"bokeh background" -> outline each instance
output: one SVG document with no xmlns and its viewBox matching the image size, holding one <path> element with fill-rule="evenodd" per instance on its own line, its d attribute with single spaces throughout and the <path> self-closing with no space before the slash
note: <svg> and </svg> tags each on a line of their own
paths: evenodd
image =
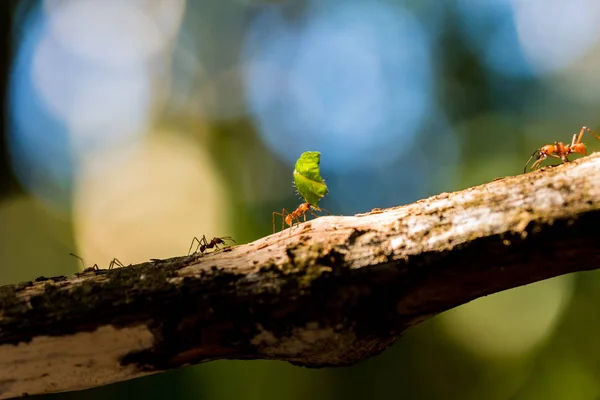
<svg viewBox="0 0 600 400">
<path fill-rule="evenodd" d="M 600 1 L 591 0 L 178 0 L 7 0 L 0 2 L 2 116 L 0 154 L 0 285 L 74 272 L 82 268 L 70 251 L 105 268 L 114 256 L 126 264 L 186 254 L 192 236 L 232 236 L 242 244 L 271 233 L 271 212 L 299 205 L 292 183 L 293 164 L 302 151 L 322 151 L 321 169 L 330 191 L 321 204 L 334 214 L 345 215 L 409 203 L 440 192 L 457 190 L 521 172 L 532 150 L 554 140 L 569 141 L 583 124 L 600 131 Z M 348 368 L 312 370 L 274 361 L 220 361 L 86 391 L 48 396 L 53 399 L 305 399 L 593 399 L 600 395 L 600 316 L 597 309 L 600 273 L 590 272 L 565 276 L 483 298 L 438 316 L 414 328 L 383 354 Z M 600 151 L 600 142 L 589 136 L 584 139 L 591 151 Z"/>
</svg>

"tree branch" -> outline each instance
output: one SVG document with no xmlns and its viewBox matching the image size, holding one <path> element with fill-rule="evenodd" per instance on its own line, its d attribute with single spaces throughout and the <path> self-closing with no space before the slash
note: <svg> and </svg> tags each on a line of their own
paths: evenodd
<svg viewBox="0 0 600 400">
<path fill-rule="evenodd" d="M 600 153 L 564 165 L 514 177 L 508 177 L 458 192 L 444 193 L 409 205 L 347 217 L 337 216 L 321 217 L 251 243 L 203 255 L 158 260 L 122 268 L 77 274 L 0 287 L 0 398 L 88 388 L 217 359 L 275 359 L 312 367 L 348 365 L 378 354 L 394 342 L 406 329 L 432 316 L 482 296 L 567 273 L 600 267 L 600 255 L 597 228 L 600 224 Z"/>
</svg>

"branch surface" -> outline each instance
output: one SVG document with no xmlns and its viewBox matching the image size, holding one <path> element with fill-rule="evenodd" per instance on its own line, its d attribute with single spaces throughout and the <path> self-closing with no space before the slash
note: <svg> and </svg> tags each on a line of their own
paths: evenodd
<svg viewBox="0 0 600 400">
<path fill-rule="evenodd" d="M 440 194 L 408 205 L 351 216 L 324 216 L 256 241 L 207 254 L 159 260 L 121 268 L 49 278 L 0 287 L 0 398 L 89 388 L 218 359 L 274 359 L 310 367 L 347 366 L 382 352 L 409 328 L 441 312 L 489 294 L 568 273 L 600 268 L 600 251 L 597 228 L 600 224 L 600 153 L 570 163 L 514 177 L 508 177 L 462 191 Z"/>
</svg>

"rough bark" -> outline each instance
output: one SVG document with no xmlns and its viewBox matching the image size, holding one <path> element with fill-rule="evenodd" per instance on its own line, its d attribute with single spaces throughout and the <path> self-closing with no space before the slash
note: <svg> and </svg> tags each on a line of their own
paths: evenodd
<svg viewBox="0 0 600 400">
<path fill-rule="evenodd" d="M 352 216 L 324 216 L 248 244 L 204 254 L 151 262 L 114 269 L 50 278 L 0 287 L 0 398 L 88 388 L 217 359 L 275 359 L 311 367 L 346 366 L 377 354 L 392 344 L 407 329 L 432 316 L 482 296 L 567 273 L 600 267 L 600 252 L 597 231 L 600 224 L 600 153 L 565 165 L 513 177 L 508 177 L 458 192 L 444 193 L 409 205 Z"/>
</svg>

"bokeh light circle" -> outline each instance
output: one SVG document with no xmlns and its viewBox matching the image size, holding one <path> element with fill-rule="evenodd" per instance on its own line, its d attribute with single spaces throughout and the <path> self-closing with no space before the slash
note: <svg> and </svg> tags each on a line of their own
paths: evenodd
<svg viewBox="0 0 600 400">
<path fill-rule="evenodd" d="M 550 335 L 571 298 L 574 286 L 574 276 L 567 275 L 512 289 L 481 298 L 441 314 L 439 320 L 447 333 L 462 346 L 471 352 L 487 358 L 506 358 L 517 357 L 531 350 Z"/>
<path fill-rule="evenodd" d="M 167 258 L 185 254 L 193 237 L 204 234 L 210 237 L 232 235 L 228 230 L 228 196 L 224 184 L 208 154 L 179 136 L 176 132 L 163 133 L 152 136 L 142 147 L 117 169 L 111 170 L 100 176 L 93 162 L 105 162 L 101 159 L 88 160 L 90 164 L 81 166 L 74 189 L 74 222 L 76 237 L 82 255 L 88 260 L 106 267 L 112 258 L 116 257 L 126 264 L 145 261 L 151 258 Z M 118 157 L 120 155 L 106 154 L 105 158 Z"/>
<path fill-rule="evenodd" d="M 260 134 L 273 151 L 292 163 L 303 150 L 328 151 L 332 168 L 388 163 L 409 151 L 430 105 L 430 64 L 427 39 L 418 21 L 403 8 L 385 3 L 351 1 L 337 4 L 330 7 L 313 7 L 298 24 L 286 23 L 282 14 L 274 9 L 267 10 L 253 22 L 244 48 L 247 98 L 249 107 L 258 125 Z"/>
</svg>

